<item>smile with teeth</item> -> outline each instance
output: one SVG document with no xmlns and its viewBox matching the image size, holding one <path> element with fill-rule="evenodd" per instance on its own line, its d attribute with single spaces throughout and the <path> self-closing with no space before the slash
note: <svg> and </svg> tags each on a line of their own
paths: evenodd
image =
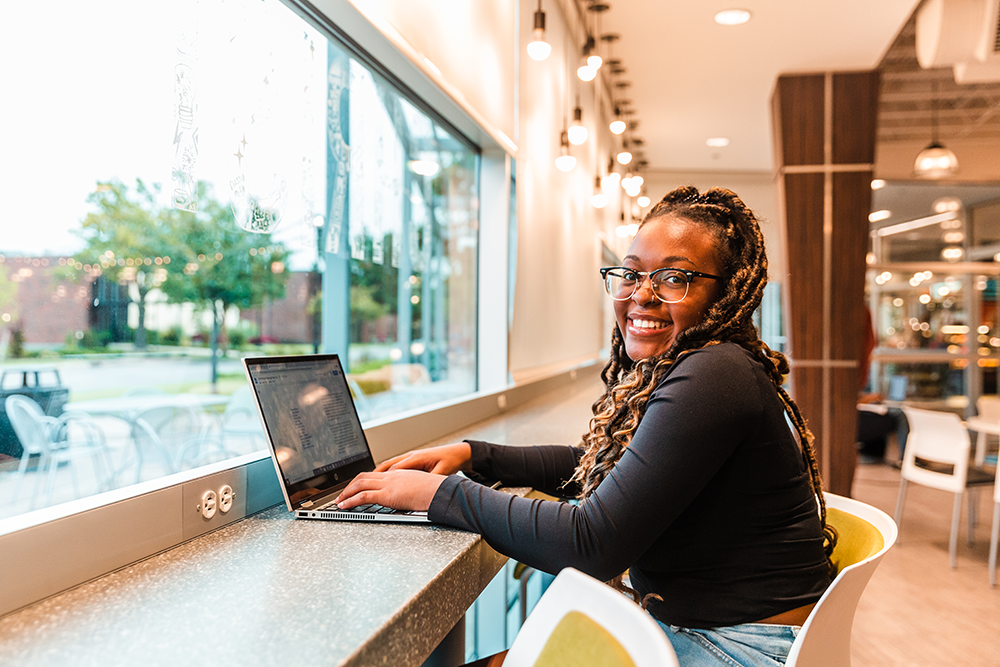
<svg viewBox="0 0 1000 667">
<path fill-rule="evenodd" d="M 657 320 L 631 319 L 630 324 L 632 328 L 646 330 L 656 330 L 664 328 L 669 325 L 665 322 Z"/>
</svg>

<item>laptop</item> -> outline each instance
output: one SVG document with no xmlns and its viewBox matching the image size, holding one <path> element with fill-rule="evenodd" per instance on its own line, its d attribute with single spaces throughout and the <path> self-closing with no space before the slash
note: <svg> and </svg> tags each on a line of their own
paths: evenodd
<svg viewBox="0 0 1000 667">
<path fill-rule="evenodd" d="M 429 522 L 426 512 L 395 510 L 377 505 L 368 505 L 342 510 L 334 504 L 335 498 L 357 474 L 374 470 L 375 464 L 365 435 L 338 354 L 243 358 L 243 363 L 288 510 L 301 519 L 422 523 Z"/>
</svg>

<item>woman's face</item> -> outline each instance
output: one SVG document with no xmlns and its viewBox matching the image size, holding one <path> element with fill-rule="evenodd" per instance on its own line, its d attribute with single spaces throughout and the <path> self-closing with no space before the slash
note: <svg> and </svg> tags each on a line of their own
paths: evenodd
<svg viewBox="0 0 1000 667">
<path fill-rule="evenodd" d="M 627 300 L 614 302 L 617 324 L 623 336 L 625 349 L 630 359 L 635 361 L 665 353 L 680 332 L 701 322 L 705 314 L 717 297 L 723 281 L 696 276 L 689 286 L 686 297 L 678 303 L 664 303 L 653 294 L 648 277 L 644 276 L 632 297 Z M 663 268 L 684 269 L 722 276 L 720 262 L 712 234 L 702 226 L 682 218 L 668 216 L 650 220 L 641 227 L 623 261 L 623 266 L 647 273 Z"/>
</svg>

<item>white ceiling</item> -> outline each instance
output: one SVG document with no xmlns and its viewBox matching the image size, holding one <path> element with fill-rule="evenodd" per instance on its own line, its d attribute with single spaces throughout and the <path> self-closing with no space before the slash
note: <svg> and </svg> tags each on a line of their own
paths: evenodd
<svg viewBox="0 0 1000 667">
<path fill-rule="evenodd" d="M 875 69 L 914 9 L 918 0 L 741 0 L 732 4 L 723 0 L 675 0 L 667 1 L 607 0 L 611 8 L 601 14 L 601 33 L 618 33 L 622 38 L 612 45 L 612 56 L 621 60 L 626 71 L 617 77 L 632 83 L 620 93 L 631 101 L 639 124 L 634 134 L 644 140 L 644 151 L 649 170 L 688 171 L 771 171 L 773 167 L 770 101 L 777 76 L 782 74 Z M 742 26 L 720 26 L 712 20 L 717 11 L 734 7 L 750 10 L 753 19 Z M 732 143 L 723 149 L 705 146 L 707 137 L 728 136 Z"/>
</svg>

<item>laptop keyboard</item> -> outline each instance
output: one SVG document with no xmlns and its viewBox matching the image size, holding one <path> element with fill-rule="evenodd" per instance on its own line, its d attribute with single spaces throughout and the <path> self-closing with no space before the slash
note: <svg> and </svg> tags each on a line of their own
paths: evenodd
<svg viewBox="0 0 1000 667">
<path fill-rule="evenodd" d="M 394 509 L 376 504 L 366 504 L 347 509 L 341 508 L 334 502 L 316 509 L 323 511 L 336 511 L 344 513 L 373 514 L 398 514 L 405 515 L 414 514 L 415 512 Z"/>
</svg>

